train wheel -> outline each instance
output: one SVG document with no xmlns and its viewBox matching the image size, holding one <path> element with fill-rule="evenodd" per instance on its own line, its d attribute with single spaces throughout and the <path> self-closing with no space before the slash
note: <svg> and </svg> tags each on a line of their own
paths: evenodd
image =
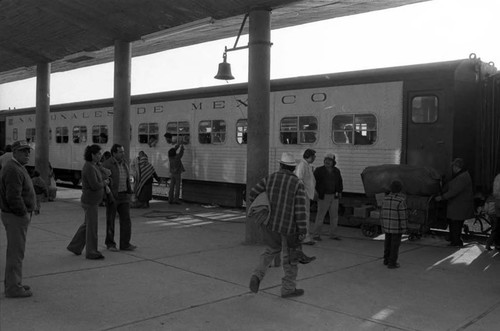
<svg viewBox="0 0 500 331">
<path fill-rule="evenodd" d="M 378 235 L 379 231 L 379 229 L 377 225 L 369 224 L 362 224 L 361 227 L 362 234 L 367 237 L 373 238 L 374 237 Z"/>
</svg>

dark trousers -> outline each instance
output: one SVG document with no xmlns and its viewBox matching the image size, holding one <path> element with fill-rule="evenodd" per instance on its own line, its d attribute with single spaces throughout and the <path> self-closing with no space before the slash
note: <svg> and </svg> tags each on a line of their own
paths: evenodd
<svg viewBox="0 0 500 331">
<path fill-rule="evenodd" d="M 74 252 L 81 253 L 84 247 L 86 247 L 86 257 L 91 257 L 99 254 L 97 249 L 98 243 L 98 205 L 94 205 L 82 204 L 85 214 L 85 219 L 82 225 L 78 229 L 73 238 L 68 246 L 68 249 Z"/>
<path fill-rule="evenodd" d="M 25 252 L 26 238 L 28 226 L 30 222 L 30 215 L 19 216 L 9 213 L 2 212 L 1 216 L 6 232 L 7 242 L 6 259 L 4 284 L 6 293 L 15 291 L 22 287 L 22 273 L 23 261 Z"/>
<path fill-rule="evenodd" d="M 450 243 L 451 246 L 462 246 L 463 242 L 461 238 L 462 229 L 464 224 L 464 220 L 456 220 L 448 219 L 449 223 Z"/>
<path fill-rule="evenodd" d="M 119 216 L 120 232 L 120 249 L 124 249 L 130 246 L 131 232 L 130 203 L 125 193 L 119 193 L 118 199 L 112 203 L 106 205 L 106 235 L 105 244 L 108 248 L 111 247 L 116 247 L 116 242 L 114 241 L 115 225 L 115 220 L 117 212 Z"/>
<path fill-rule="evenodd" d="M 399 249 L 401 242 L 402 234 L 400 233 L 386 233 L 385 235 L 384 248 L 384 262 L 387 262 L 388 265 L 396 265 L 398 258 L 399 253 Z"/>
<path fill-rule="evenodd" d="M 181 174 L 171 174 L 170 182 L 169 195 L 169 201 L 170 203 L 177 202 L 179 199 L 180 194 L 181 178 Z"/>
</svg>

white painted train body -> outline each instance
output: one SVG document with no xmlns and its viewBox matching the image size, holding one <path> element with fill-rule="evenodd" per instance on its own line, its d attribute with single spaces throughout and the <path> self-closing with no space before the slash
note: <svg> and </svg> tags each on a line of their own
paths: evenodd
<svg viewBox="0 0 500 331">
<path fill-rule="evenodd" d="M 269 172 L 276 171 L 282 152 L 291 152 L 299 160 L 307 147 L 317 151 L 316 167 L 322 165 L 324 153 L 336 153 L 338 167 L 342 172 L 345 193 L 364 194 L 360 173 L 368 166 L 383 164 L 408 164 L 434 167 L 444 175 L 451 159 L 457 155 L 475 161 L 477 156 L 476 121 L 479 104 L 478 86 L 487 78 L 478 76 L 495 71 L 474 58 L 442 63 L 288 79 L 273 81 L 271 85 Z M 232 85 L 144 95 L 132 97 L 130 112 L 130 157 L 135 157 L 141 149 L 146 153 L 160 177 L 169 178 L 168 150 L 178 141 L 183 141 L 185 148 L 183 160 L 186 171 L 183 175 L 183 197 L 188 200 L 232 206 L 240 206 L 244 198 L 246 175 L 247 103 L 246 84 Z M 83 162 L 84 147 L 97 142 L 105 151 L 112 147 L 113 117 L 113 103 L 110 99 L 51 106 L 50 119 L 50 161 L 58 178 L 78 182 Z M 9 144 L 18 139 L 27 139 L 35 145 L 35 108 L 3 112 L 5 143 Z M 166 132 L 173 136 L 169 142 L 163 137 Z M 463 129 L 469 130 L 471 134 L 466 140 Z"/>
</svg>

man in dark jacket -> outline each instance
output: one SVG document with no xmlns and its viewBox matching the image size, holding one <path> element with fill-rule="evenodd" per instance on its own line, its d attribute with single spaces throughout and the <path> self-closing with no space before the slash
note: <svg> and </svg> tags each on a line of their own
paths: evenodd
<svg viewBox="0 0 500 331">
<path fill-rule="evenodd" d="M 7 245 L 5 275 L 5 297 L 14 298 L 31 297 L 32 293 L 29 286 L 22 284 L 22 268 L 25 250 L 26 238 L 28 226 L 31 220 L 31 216 L 36 204 L 36 197 L 32 181 L 25 167 L 29 160 L 31 148 L 26 141 L 15 141 L 12 146 L 13 153 L 12 158 L 5 163 L 0 173 L 0 200 L 1 216 L 7 235 Z"/>
<path fill-rule="evenodd" d="M 450 242 L 449 246 L 461 247 L 463 246 L 463 242 L 461 238 L 461 233 L 465 219 L 469 219 L 474 217 L 474 197 L 472 180 L 469 172 L 465 169 L 464 160 L 460 158 L 455 158 L 451 164 L 452 170 L 452 177 L 445 188 L 445 192 L 434 199 L 437 201 L 447 200 L 447 217 L 449 224 Z"/>
<path fill-rule="evenodd" d="M 130 243 L 131 235 L 130 200 L 130 196 L 132 192 L 130 181 L 130 174 L 128 164 L 124 158 L 124 147 L 118 144 L 114 144 L 111 149 L 111 157 L 103 163 L 103 167 L 111 170 L 111 192 L 115 202 L 106 204 L 106 235 L 105 244 L 108 250 L 115 252 L 118 251 L 114 238 L 114 234 L 116 213 L 118 212 L 119 216 L 120 230 L 120 250 L 129 251 L 135 250 L 138 247 Z"/>
<path fill-rule="evenodd" d="M 313 231 L 313 239 L 317 241 L 321 241 L 321 229 L 327 212 L 329 212 L 330 218 L 330 228 L 329 235 L 331 239 L 340 240 L 337 234 L 338 220 L 339 201 L 341 197 L 343 189 L 343 183 L 340 171 L 336 166 L 335 154 L 329 153 L 325 155 L 323 166 L 317 168 L 314 172 L 316 183 L 316 190 L 318 194 L 318 208 Z"/>
</svg>

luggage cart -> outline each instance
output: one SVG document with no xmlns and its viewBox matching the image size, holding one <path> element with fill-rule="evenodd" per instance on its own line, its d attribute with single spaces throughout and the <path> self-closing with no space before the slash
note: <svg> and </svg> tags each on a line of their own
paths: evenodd
<svg viewBox="0 0 500 331">
<path fill-rule="evenodd" d="M 407 195 L 408 219 L 408 239 L 411 241 L 420 240 L 422 236 L 430 231 L 431 227 L 440 227 L 440 221 L 442 218 L 443 210 L 442 205 L 434 200 L 435 195 L 427 196 Z M 361 225 L 361 230 L 364 236 L 371 237 L 375 237 L 381 233 L 380 219 L 378 218 L 369 217 L 364 220 Z"/>
</svg>

